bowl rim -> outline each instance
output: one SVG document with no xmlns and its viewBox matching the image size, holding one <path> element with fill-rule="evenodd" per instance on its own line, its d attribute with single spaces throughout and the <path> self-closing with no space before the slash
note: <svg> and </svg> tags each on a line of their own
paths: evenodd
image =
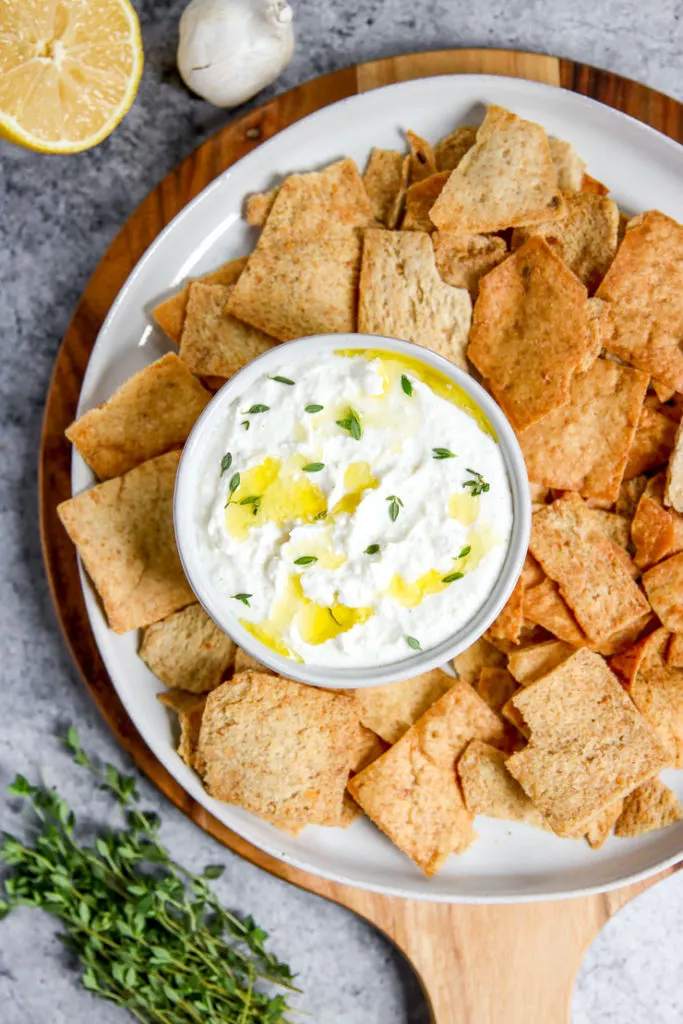
<svg viewBox="0 0 683 1024">
<path fill-rule="evenodd" d="M 309 336 L 279 344 L 251 361 L 230 378 L 211 399 L 196 422 L 182 450 L 176 477 L 173 502 L 173 517 L 176 542 L 184 572 L 197 599 L 209 616 L 241 648 L 259 662 L 278 674 L 310 685 L 336 689 L 353 689 L 386 684 L 414 677 L 435 668 L 444 666 L 478 640 L 497 617 L 508 600 L 519 578 L 527 552 L 531 526 L 531 499 L 525 462 L 513 429 L 497 403 L 474 378 L 437 353 L 411 342 L 380 336 L 351 332 Z M 433 647 L 388 664 L 342 668 L 299 662 L 278 654 L 263 644 L 239 623 L 238 618 L 221 606 L 201 564 L 195 533 L 195 482 L 205 444 L 225 406 L 262 374 L 275 371 L 312 355 L 332 353 L 340 349 L 376 350 L 416 358 L 445 375 L 466 392 L 486 415 L 495 431 L 504 461 L 512 499 L 512 526 L 505 560 L 493 587 L 478 611 L 453 634 Z"/>
</svg>

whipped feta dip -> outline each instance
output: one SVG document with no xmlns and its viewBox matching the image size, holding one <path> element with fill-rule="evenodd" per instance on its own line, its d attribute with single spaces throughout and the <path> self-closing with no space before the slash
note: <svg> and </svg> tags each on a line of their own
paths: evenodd
<svg viewBox="0 0 683 1024">
<path fill-rule="evenodd" d="M 451 380 L 422 361 L 378 350 L 342 350 L 282 365 L 276 372 L 260 377 L 227 407 L 203 454 L 194 525 L 199 557 L 218 602 L 261 642 L 278 653 L 304 663 L 340 668 L 385 665 L 438 645 L 471 619 L 489 595 L 502 569 L 512 532 L 512 497 L 502 454 L 490 424 L 475 402 Z"/>
</svg>

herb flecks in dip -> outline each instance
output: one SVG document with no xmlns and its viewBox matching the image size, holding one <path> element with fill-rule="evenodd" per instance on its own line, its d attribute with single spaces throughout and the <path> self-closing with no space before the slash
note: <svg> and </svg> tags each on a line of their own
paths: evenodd
<svg viewBox="0 0 683 1024">
<path fill-rule="evenodd" d="M 512 525 L 511 497 L 501 452 L 490 424 L 473 400 L 446 377 L 420 361 L 373 350 L 347 350 L 281 367 L 276 375 L 261 377 L 230 405 L 207 450 L 198 503 L 197 533 L 202 560 L 216 593 L 254 637 L 278 653 L 312 664 L 342 667 L 383 665 L 437 645 L 471 619 L 490 593 L 504 561 Z"/>
</svg>

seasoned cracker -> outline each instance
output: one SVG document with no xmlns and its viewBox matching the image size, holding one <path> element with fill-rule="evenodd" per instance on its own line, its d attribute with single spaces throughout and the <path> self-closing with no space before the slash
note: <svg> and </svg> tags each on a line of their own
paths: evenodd
<svg viewBox="0 0 683 1024">
<path fill-rule="evenodd" d="M 583 183 L 586 163 L 578 154 L 570 142 L 556 138 L 548 138 L 551 157 L 557 176 L 558 186 L 563 193 L 581 192 Z"/>
<path fill-rule="evenodd" d="M 276 339 L 226 313 L 225 309 L 233 290 L 233 286 L 209 285 L 199 282 L 190 284 L 190 292 L 179 349 L 180 357 L 192 372 L 200 376 L 227 379 L 253 359 L 274 347 L 277 343 Z"/>
<path fill-rule="evenodd" d="M 600 812 L 666 767 L 669 759 L 652 726 L 636 708 L 602 658 L 593 652 L 581 649 L 542 679 L 518 692 L 511 700 L 530 730 L 529 747 L 512 755 L 506 763 L 508 769 L 559 835 L 570 836 L 585 830 Z"/>
<path fill-rule="evenodd" d="M 458 128 L 438 142 L 434 148 L 434 155 L 438 171 L 449 171 L 456 168 L 465 154 L 475 143 L 478 129 L 474 126 L 465 125 Z"/>
<path fill-rule="evenodd" d="M 480 740 L 473 740 L 458 761 L 457 769 L 467 809 L 474 815 L 480 814 L 509 821 L 519 821 L 549 831 L 549 825 L 518 783 L 510 774 L 505 765 L 508 756 L 502 751 Z"/>
<path fill-rule="evenodd" d="M 398 741 L 407 731 L 455 682 L 454 678 L 437 668 L 412 678 L 381 686 L 360 688 L 351 691 L 360 721 L 391 745 Z"/>
<path fill-rule="evenodd" d="M 616 203 L 609 198 L 577 192 L 565 196 L 566 214 L 560 219 L 554 218 L 546 222 L 514 229 L 511 244 L 513 250 L 519 247 L 531 237 L 542 236 L 554 252 L 582 281 L 591 295 L 595 292 L 610 266 L 616 254 L 619 220 L 619 211 Z"/>
<path fill-rule="evenodd" d="M 663 383 L 679 391 L 683 391 L 683 351 L 680 344 L 683 334 L 683 226 L 658 211 L 649 211 L 629 225 L 614 261 L 598 290 L 598 296 L 610 303 L 615 330 L 607 345 L 612 353 L 654 376 Z"/>
<path fill-rule="evenodd" d="M 182 331 L 189 294 L 190 281 L 183 289 L 169 298 L 153 309 L 152 316 L 159 325 L 175 343 L 179 344 Z M 247 257 L 241 257 L 230 261 L 220 267 L 216 270 L 198 279 L 205 284 L 214 284 L 228 286 L 235 284 L 247 262 Z"/>
<path fill-rule="evenodd" d="M 206 695 L 186 692 L 179 690 L 173 690 L 157 694 L 157 699 L 177 714 L 180 734 L 177 750 L 178 754 L 187 766 L 194 769 L 196 765 L 196 755 L 202 718 L 206 702 Z"/>
<path fill-rule="evenodd" d="M 346 782 L 358 745 L 358 724 L 353 705 L 348 697 L 263 673 L 246 672 L 223 684 L 208 695 L 199 737 L 198 756 L 207 790 L 214 797 L 237 805 L 277 824 L 283 823 L 295 827 L 310 823 L 324 824 L 339 821 Z"/>
<path fill-rule="evenodd" d="M 667 664 L 665 659 L 670 633 L 663 627 L 652 634 L 631 653 L 631 666 L 625 669 L 627 689 L 636 705 L 655 727 L 675 767 L 683 768 L 683 670 Z"/>
<path fill-rule="evenodd" d="M 436 173 L 437 169 L 434 151 L 429 143 L 412 131 L 408 130 L 406 135 L 410 148 L 410 184 L 418 183 Z"/>
<path fill-rule="evenodd" d="M 578 492 L 584 496 L 610 502 L 617 499 L 622 478 L 638 423 L 648 383 L 648 375 L 605 359 L 597 359 L 585 373 L 575 373 L 570 383 L 568 401 L 518 434 L 530 479 L 549 487 Z"/>
<path fill-rule="evenodd" d="M 565 209 L 545 132 L 541 126 L 525 120 L 498 106 L 489 106 L 485 119 L 477 134 L 476 142 L 460 161 L 430 212 L 430 218 L 438 229 L 478 232 L 491 232 L 519 225 L 537 223 L 562 216 Z"/>
<path fill-rule="evenodd" d="M 614 834 L 622 838 L 639 836 L 649 832 L 667 827 L 683 819 L 683 809 L 675 793 L 659 779 L 650 779 L 625 798 L 623 810 L 616 823 Z"/>
<path fill-rule="evenodd" d="M 570 644 L 560 640 L 548 640 L 511 653 L 508 659 L 508 671 L 520 685 L 527 686 L 544 676 L 574 653 L 575 648 Z"/>
<path fill-rule="evenodd" d="M 175 544 L 172 507 L 175 478 L 180 452 L 174 451 L 143 463 L 123 476 L 109 480 L 60 504 L 57 512 L 99 593 L 110 627 L 117 633 L 149 625 L 196 600 L 184 575 Z"/>
<path fill-rule="evenodd" d="M 572 375 L 585 357 L 588 341 L 585 311 L 586 291 L 580 282 L 552 252 L 543 239 L 534 237 L 480 281 L 478 298 L 474 309 L 467 355 L 486 379 L 494 396 L 517 429 L 528 427 L 568 400 Z"/>
<path fill-rule="evenodd" d="M 647 471 L 664 465 L 668 460 L 674 445 L 677 429 L 677 425 L 669 417 L 645 404 L 641 412 L 624 471 L 624 479 L 629 480 L 641 475 Z"/>
<path fill-rule="evenodd" d="M 195 422 L 212 396 L 193 376 L 177 355 L 169 353 L 132 376 L 104 403 L 87 412 L 67 428 L 66 435 L 98 477 L 103 480 L 122 475 L 141 463 L 180 446 L 185 442 Z"/>
<path fill-rule="evenodd" d="M 489 666 L 481 669 L 480 675 L 475 687 L 477 693 L 488 705 L 493 710 L 499 713 L 517 689 L 517 682 L 506 668 Z"/>
<path fill-rule="evenodd" d="M 465 351 L 471 316 L 471 301 L 467 290 L 452 287 L 442 281 L 436 268 L 431 241 L 427 235 L 417 232 L 390 232 L 371 228 L 365 234 L 358 311 L 358 328 L 361 333 L 376 334 L 409 340 L 434 351 L 466 370 Z"/>
<path fill-rule="evenodd" d="M 429 212 L 449 177 L 450 171 L 439 172 L 408 188 L 405 195 L 405 209 L 401 230 L 409 230 L 431 232 L 435 231 L 435 226 L 429 216 Z"/>
<path fill-rule="evenodd" d="M 642 582 L 651 606 L 664 626 L 672 632 L 683 632 L 683 553 L 678 553 L 660 562 L 643 574 Z"/>
<path fill-rule="evenodd" d="M 504 667 L 506 662 L 506 656 L 483 637 L 482 637 L 460 654 L 453 659 L 453 666 L 458 678 L 474 686 L 480 676 L 481 670 L 485 667 Z"/>
<path fill-rule="evenodd" d="M 400 216 L 407 186 L 410 166 L 410 158 L 395 150 L 385 150 L 376 148 L 371 151 L 369 160 L 363 176 L 363 181 L 376 218 L 382 224 L 391 229 L 396 227 Z"/>
<path fill-rule="evenodd" d="M 232 673 L 236 647 L 234 641 L 218 627 L 199 604 L 195 603 L 146 628 L 143 632 L 139 655 L 153 673 L 168 687 L 196 693 L 207 692 L 215 688 Z"/>
<path fill-rule="evenodd" d="M 500 237 L 437 231 L 431 236 L 438 272 L 444 281 L 454 287 L 467 288 L 473 301 L 477 298 L 480 279 L 506 258 L 508 251 L 505 241 Z"/>
<path fill-rule="evenodd" d="M 494 744 L 503 741 L 504 729 L 499 719 L 465 682 L 456 680 L 453 686 L 383 755 L 349 781 L 349 792 L 370 817 L 406 855 L 411 857 L 429 877 L 437 872 L 452 851 L 463 852 L 473 841 L 472 817 L 464 806 L 455 771 L 455 763 L 471 739 L 478 738 Z"/>
<path fill-rule="evenodd" d="M 626 628 L 649 612 L 648 603 L 632 578 L 614 544 L 599 533 L 587 508 L 578 496 L 570 495 L 556 501 L 533 516 L 530 549 L 548 576 L 558 584 L 559 591 L 576 618 L 580 627 L 594 644 L 599 645 L 612 635 Z"/>
</svg>

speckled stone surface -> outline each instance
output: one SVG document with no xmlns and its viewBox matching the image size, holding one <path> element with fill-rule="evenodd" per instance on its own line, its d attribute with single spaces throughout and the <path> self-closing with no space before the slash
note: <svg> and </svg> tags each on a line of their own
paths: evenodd
<svg viewBox="0 0 683 1024">
<path fill-rule="evenodd" d="M 77 723 L 87 746 L 108 758 L 126 763 L 80 683 L 59 636 L 42 569 L 36 514 L 36 457 L 44 397 L 55 353 L 78 295 L 118 228 L 153 185 L 232 114 L 210 107 L 184 90 L 175 72 L 176 25 L 185 0 L 134 0 L 143 24 L 146 66 L 137 102 L 118 131 L 94 151 L 65 159 L 36 155 L 0 143 L 0 641 L 3 716 L 0 725 L 0 784 L 4 785 L 18 769 L 62 786 L 80 814 L 101 819 L 108 805 L 60 750 L 54 735 L 68 722 Z M 319 74 L 359 61 L 420 49 L 480 45 L 545 51 L 606 67 L 683 98 L 681 3 L 590 0 L 418 0 L 291 0 L 296 12 L 297 54 L 284 75 L 259 101 Z M 180 860 L 197 864 L 224 860 L 228 870 L 217 886 L 226 904 L 252 914 L 271 933 L 273 949 L 290 962 L 305 993 L 298 1004 L 315 1024 L 426 1024 L 428 1013 L 412 972 L 377 933 L 349 913 L 273 879 L 220 848 L 143 783 L 146 803 L 163 813 L 165 840 Z M 642 897 L 609 924 L 588 955 L 577 980 L 573 1024 L 667 1024 L 683 1020 L 682 967 L 683 875 Z M 94 1002 L 79 986 L 47 919 L 25 911 L 0 925 L 0 1020 L 5 1024 L 110 1024 L 127 1019 L 120 1010 Z M 14 808 L 0 803 L 2 827 L 16 829 L 21 822 Z"/>
</svg>

